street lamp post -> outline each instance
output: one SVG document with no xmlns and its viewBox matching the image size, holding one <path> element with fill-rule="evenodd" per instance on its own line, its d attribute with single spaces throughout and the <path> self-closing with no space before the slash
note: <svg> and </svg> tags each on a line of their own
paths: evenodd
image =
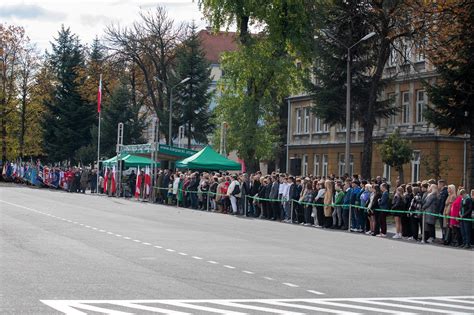
<svg viewBox="0 0 474 315">
<path fill-rule="evenodd" d="M 351 132 L 351 112 L 350 108 L 351 102 L 351 71 L 350 67 L 351 57 L 351 52 L 350 54 L 351 49 L 357 45 L 361 42 L 366 40 L 372 37 L 377 33 L 371 32 L 350 47 L 346 47 L 347 49 L 347 75 L 346 106 L 346 134 L 345 153 L 344 157 L 345 163 L 345 172 L 351 177 L 350 170 L 350 146 L 351 138 L 350 140 Z"/>
<path fill-rule="evenodd" d="M 173 99 L 173 89 L 179 85 L 184 83 L 190 80 L 190 77 L 186 77 L 186 78 L 182 80 L 174 86 L 170 87 L 164 82 L 161 79 L 157 78 L 157 80 L 170 88 L 169 107 L 169 132 L 168 143 L 171 147 L 172 143 L 172 119 Z"/>
</svg>

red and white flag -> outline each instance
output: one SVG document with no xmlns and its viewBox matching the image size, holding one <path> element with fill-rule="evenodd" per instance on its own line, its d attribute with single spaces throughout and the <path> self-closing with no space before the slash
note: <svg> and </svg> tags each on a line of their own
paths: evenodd
<svg viewBox="0 0 474 315">
<path fill-rule="evenodd" d="M 99 85 L 98 89 L 97 106 L 97 110 L 99 114 L 101 111 L 101 99 L 102 95 L 101 91 L 102 87 L 102 75 L 100 75 Z"/>
<path fill-rule="evenodd" d="M 138 200 L 140 196 L 140 191 L 142 179 L 142 176 L 140 175 L 140 171 L 138 171 L 138 175 L 136 181 L 136 182 L 135 196 Z"/>
<path fill-rule="evenodd" d="M 104 193 L 107 194 L 108 178 L 109 175 L 108 168 L 105 169 L 104 180 Z"/>
<path fill-rule="evenodd" d="M 116 191 L 116 179 L 115 181 L 116 174 L 116 170 L 114 165 L 112 170 L 111 187 L 111 191 L 113 195 Z"/>
<path fill-rule="evenodd" d="M 148 196 L 149 196 L 150 193 L 151 183 L 150 169 L 147 165 L 145 173 L 145 195 Z"/>
</svg>

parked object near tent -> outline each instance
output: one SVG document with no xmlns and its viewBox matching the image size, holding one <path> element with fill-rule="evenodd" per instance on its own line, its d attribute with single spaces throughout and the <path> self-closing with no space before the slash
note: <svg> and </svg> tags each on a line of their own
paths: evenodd
<svg viewBox="0 0 474 315">
<path fill-rule="evenodd" d="M 206 146 L 205 148 L 193 155 L 176 163 L 176 168 L 184 168 L 202 170 L 233 170 L 240 171 L 242 167 L 240 163 L 236 162 L 225 157 L 219 154 L 213 150 L 211 146 Z"/>
</svg>

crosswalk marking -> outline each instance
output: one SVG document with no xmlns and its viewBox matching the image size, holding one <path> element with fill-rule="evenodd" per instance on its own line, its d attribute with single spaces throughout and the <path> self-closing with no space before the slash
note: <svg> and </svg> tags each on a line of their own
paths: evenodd
<svg viewBox="0 0 474 315">
<path fill-rule="evenodd" d="M 301 314 L 325 313 L 334 314 L 402 314 L 406 315 L 411 314 L 427 313 L 472 314 L 473 308 L 469 306 L 474 303 L 474 296 L 446 296 L 432 297 L 393 297 L 361 298 L 313 298 L 291 299 L 206 299 L 194 300 L 190 299 L 162 300 L 41 300 L 44 304 L 64 314 L 79 315 L 84 315 L 88 312 L 103 314 L 126 315 L 143 313 L 144 311 L 156 313 L 180 315 L 196 313 L 212 313 L 238 315 L 252 313 L 288 314 L 296 315 Z"/>
</svg>

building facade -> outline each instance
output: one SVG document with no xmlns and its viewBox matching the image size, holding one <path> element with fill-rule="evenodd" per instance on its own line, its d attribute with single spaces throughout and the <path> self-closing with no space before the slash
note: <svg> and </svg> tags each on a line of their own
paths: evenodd
<svg viewBox="0 0 474 315">
<path fill-rule="evenodd" d="M 412 161 L 404 166 L 404 182 L 412 182 L 436 177 L 436 173 L 450 183 L 457 185 L 464 185 L 467 172 L 467 136 L 450 136 L 445 130 L 439 130 L 427 122 L 423 114 L 427 106 L 430 106 L 424 83 L 433 83 L 436 79 L 437 73 L 421 54 L 406 54 L 407 58 L 398 58 L 401 62 L 397 61 L 397 56 L 393 53 L 385 69 L 385 75 L 396 78 L 384 89 L 379 97 L 383 99 L 393 99 L 393 106 L 398 107 L 398 113 L 386 119 L 378 119 L 373 132 L 374 141 L 371 173 L 373 177 L 380 176 L 387 178 L 391 183 L 395 183 L 398 177 L 398 172 L 382 162 L 378 147 L 384 139 L 398 129 L 403 137 L 411 141 L 414 152 Z M 346 136 L 345 125 L 329 126 L 312 112 L 313 101 L 309 95 L 296 95 L 288 98 L 288 163 L 290 172 L 300 175 L 328 176 L 332 174 L 342 176 L 345 172 L 345 160 L 344 156 Z M 352 174 L 360 174 L 363 146 L 364 130 L 355 122 L 351 129 L 351 147 L 350 166 Z"/>
</svg>

